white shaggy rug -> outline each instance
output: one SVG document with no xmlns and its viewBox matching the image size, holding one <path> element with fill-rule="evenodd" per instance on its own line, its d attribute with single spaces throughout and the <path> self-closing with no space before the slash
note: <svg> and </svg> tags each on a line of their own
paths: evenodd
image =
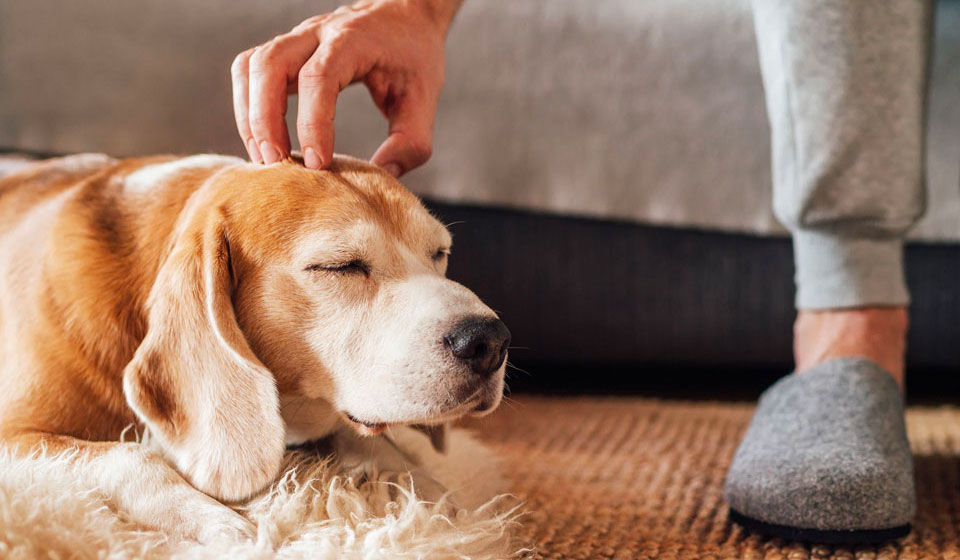
<svg viewBox="0 0 960 560">
<path fill-rule="evenodd" d="M 451 430 L 445 455 L 434 453 L 423 435 L 405 429 L 392 431 L 392 440 L 419 464 L 447 494 L 435 502 L 423 500 L 413 479 L 401 472 L 354 476 L 342 465 L 311 450 L 288 451 L 282 476 L 267 493 L 237 509 L 257 526 L 256 538 L 242 541 L 217 541 L 207 544 L 178 540 L 169 535 L 133 524 L 95 487 L 85 483 L 72 472 L 69 456 L 18 458 L 0 452 L 0 557 L 13 559 L 54 558 L 176 558 L 447 559 L 497 559 L 524 556 L 530 553 L 510 537 L 523 507 L 514 498 L 499 494 L 502 489 L 495 456 L 464 430 Z"/>
</svg>

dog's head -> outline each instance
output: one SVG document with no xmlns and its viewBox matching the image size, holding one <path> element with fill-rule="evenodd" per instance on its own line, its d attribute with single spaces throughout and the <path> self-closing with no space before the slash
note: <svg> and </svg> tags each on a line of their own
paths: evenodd
<svg viewBox="0 0 960 560">
<path fill-rule="evenodd" d="M 148 332 L 123 378 L 128 401 L 181 471 L 200 489 L 225 500 L 238 500 L 260 489 L 277 474 L 284 444 L 284 425 L 278 409 L 280 393 L 329 403 L 331 412 L 363 434 L 376 434 L 389 424 L 440 424 L 465 414 L 482 414 L 493 410 L 501 400 L 509 331 L 491 310 L 466 288 L 444 277 L 451 246 L 450 233 L 401 184 L 377 168 L 353 159 L 337 158 L 329 171 L 310 171 L 290 161 L 268 167 L 244 165 L 220 171 L 191 196 L 177 223 L 172 248 L 160 268 L 148 301 Z"/>
</svg>

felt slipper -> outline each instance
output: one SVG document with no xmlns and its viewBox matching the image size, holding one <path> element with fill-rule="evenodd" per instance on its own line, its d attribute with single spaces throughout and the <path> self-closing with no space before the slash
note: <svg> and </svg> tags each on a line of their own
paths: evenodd
<svg viewBox="0 0 960 560">
<path fill-rule="evenodd" d="M 875 363 L 862 358 L 838 358 L 780 380 L 761 396 L 755 415 L 735 455 L 726 480 L 725 495 L 733 521 L 753 531 L 794 540 L 833 544 L 875 543 L 907 535 L 916 508 L 912 457 L 906 434 L 902 393 L 891 375 Z"/>
</svg>

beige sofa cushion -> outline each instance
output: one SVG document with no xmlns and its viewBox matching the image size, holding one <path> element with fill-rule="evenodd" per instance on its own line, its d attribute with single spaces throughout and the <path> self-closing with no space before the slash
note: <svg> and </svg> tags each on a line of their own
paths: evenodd
<svg viewBox="0 0 960 560">
<path fill-rule="evenodd" d="M 448 47 L 448 77 L 438 116 L 434 157 L 428 165 L 409 176 L 408 183 L 420 193 L 448 201 L 518 207 L 557 213 L 631 220 L 639 222 L 760 233 L 783 233 L 770 212 L 768 131 L 748 0 L 524 0 L 519 2 L 468 0 L 452 31 Z M 337 6 L 334 0 L 249 0 L 134 2 L 119 0 L 80 2 L 38 0 L 29 2 L 0 2 L 0 146 L 49 152 L 103 151 L 118 155 L 164 152 L 243 152 L 232 119 L 229 66 L 234 54 L 288 29 L 306 17 Z M 960 2 L 944 2 L 939 9 L 929 136 L 930 212 L 912 235 L 927 240 L 960 240 L 960 73 L 956 69 L 960 48 Z M 350 88 L 339 103 L 336 150 L 368 157 L 385 135 L 385 124 L 362 88 Z"/>
</svg>

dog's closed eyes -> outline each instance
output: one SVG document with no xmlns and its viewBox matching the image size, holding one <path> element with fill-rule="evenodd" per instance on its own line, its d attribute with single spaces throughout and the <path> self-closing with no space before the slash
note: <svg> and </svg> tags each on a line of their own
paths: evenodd
<svg viewBox="0 0 960 560">
<path fill-rule="evenodd" d="M 102 157 L 83 156 L 52 161 L 0 182 L 0 252 L 5 266 L 0 272 L 0 328 L 6 340 L 0 374 L 0 434 L 6 442 L 84 447 L 86 440 L 117 441 L 127 423 L 143 424 L 168 460 L 196 487 L 221 500 L 240 500 L 258 491 L 275 478 L 285 445 L 323 436 L 345 423 L 362 434 L 377 434 L 390 424 L 438 425 L 467 413 L 482 414 L 495 408 L 501 399 L 509 330 L 471 291 L 444 277 L 452 238 L 412 195 L 386 173 L 356 160 L 337 158 L 329 172 L 310 171 L 292 161 L 265 167 L 217 156 L 117 161 Z"/>
</svg>

